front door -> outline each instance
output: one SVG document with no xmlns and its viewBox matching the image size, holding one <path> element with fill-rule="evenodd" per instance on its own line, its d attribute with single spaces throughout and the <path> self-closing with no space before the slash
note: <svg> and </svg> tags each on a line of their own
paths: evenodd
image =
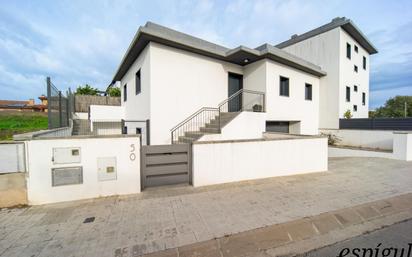
<svg viewBox="0 0 412 257">
<path fill-rule="evenodd" d="M 229 73 L 228 84 L 228 97 L 232 96 L 234 94 L 243 88 L 243 76 L 239 74 L 231 73 Z M 242 102 L 242 94 L 239 94 L 228 101 L 228 111 L 231 112 L 237 112 L 241 110 Z"/>
</svg>

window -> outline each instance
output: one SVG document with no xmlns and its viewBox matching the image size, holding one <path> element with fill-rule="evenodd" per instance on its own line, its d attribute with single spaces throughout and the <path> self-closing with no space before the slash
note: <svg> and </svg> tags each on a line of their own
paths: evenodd
<svg viewBox="0 0 412 257">
<path fill-rule="evenodd" d="M 358 52 L 358 46 L 354 45 L 354 49 L 357 54 Z"/>
<path fill-rule="evenodd" d="M 354 71 L 357 72 L 358 72 L 358 66 L 356 65 L 354 65 Z"/>
<path fill-rule="evenodd" d="M 289 78 L 284 77 L 280 76 L 280 96 L 289 96 Z"/>
<path fill-rule="evenodd" d="M 140 70 L 138 70 L 135 77 L 135 87 L 136 85 L 135 92 L 137 96 L 140 92 L 141 94 L 141 79 Z"/>
<path fill-rule="evenodd" d="M 312 100 L 312 85 L 307 83 L 305 85 L 305 100 Z"/>
<path fill-rule="evenodd" d="M 353 111 L 356 112 L 357 112 L 357 105 L 353 105 Z"/>
<path fill-rule="evenodd" d="M 363 92 L 362 95 L 362 105 L 366 105 L 366 93 Z"/>
<path fill-rule="evenodd" d="M 367 57 L 363 56 L 363 69 L 366 70 L 366 58 Z"/>
<path fill-rule="evenodd" d="M 348 43 L 347 42 L 346 49 L 346 55 L 348 59 L 351 59 L 351 45 Z"/>
<path fill-rule="evenodd" d="M 127 100 L 127 85 L 126 83 L 123 87 L 123 101 L 126 102 Z"/>
<path fill-rule="evenodd" d="M 123 129 L 122 134 L 127 134 L 128 132 L 127 126 L 124 126 Z"/>
<path fill-rule="evenodd" d="M 358 86 L 356 85 L 354 85 L 354 92 L 358 92 Z"/>
<path fill-rule="evenodd" d="M 346 89 L 346 101 L 349 102 L 350 102 L 350 87 L 347 86 Z"/>
<path fill-rule="evenodd" d="M 136 134 L 142 134 L 142 128 L 136 128 Z"/>
</svg>

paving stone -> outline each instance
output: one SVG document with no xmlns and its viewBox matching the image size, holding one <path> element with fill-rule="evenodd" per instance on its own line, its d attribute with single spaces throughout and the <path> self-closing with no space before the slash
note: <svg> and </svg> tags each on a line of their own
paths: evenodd
<svg viewBox="0 0 412 257">
<path fill-rule="evenodd" d="M 328 214 L 323 214 L 316 216 L 313 218 L 311 218 L 311 220 L 320 234 L 325 234 L 333 230 L 339 229 L 342 227 L 341 226 L 336 219 L 332 214 L 326 213 Z"/>
<path fill-rule="evenodd" d="M 178 256 L 181 257 L 210 257 L 221 256 L 217 240 L 208 240 L 210 241 L 201 242 L 189 245 L 183 246 L 178 248 Z"/>
<path fill-rule="evenodd" d="M 286 243 L 290 242 L 290 238 L 287 232 L 284 227 L 277 225 L 273 225 L 268 227 L 260 229 L 254 230 L 250 233 L 253 233 L 254 241 L 257 247 L 261 250 L 277 247 Z"/>
<path fill-rule="evenodd" d="M 286 230 L 294 241 L 306 239 L 311 237 L 312 236 L 316 235 L 316 232 L 312 224 L 309 219 L 305 219 L 303 220 L 299 220 L 288 223 L 284 225 L 285 230 Z"/>
<path fill-rule="evenodd" d="M 167 250 L 152 253 L 148 254 L 142 256 L 146 257 L 179 257 L 177 249 L 169 249 Z"/>
<path fill-rule="evenodd" d="M 370 220 L 376 217 L 380 216 L 380 214 L 370 205 L 365 205 L 363 206 L 355 207 L 354 210 L 365 220 Z"/>
<path fill-rule="evenodd" d="M 374 203 L 371 203 L 371 207 L 372 205 L 375 210 L 376 210 L 382 215 L 387 215 L 393 213 L 394 213 L 397 211 L 391 203 L 392 202 L 381 200 L 383 201 L 378 201 Z"/>
<path fill-rule="evenodd" d="M 353 225 L 360 224 L 362 221 L 361 217 L 353 210 L 351 209 L 343 209 L 345 210 L 340 210 L 332 213 L 339 222 L 339 223 L 345 227 L 347 227 Z"/>
<path fill-rule="evenodd" d="M 224 257 L 232 257 L 237 256 L 239 257 L 248 256 L 252 253 L 259 251 L 259 249 L 255 242 L 252 234 L 250 233 L 239 233 L 241 234 L 237 234 L 225 237 L 218 239 L 220 244 L 221 250 L 222 253 Z"/>
</svg>

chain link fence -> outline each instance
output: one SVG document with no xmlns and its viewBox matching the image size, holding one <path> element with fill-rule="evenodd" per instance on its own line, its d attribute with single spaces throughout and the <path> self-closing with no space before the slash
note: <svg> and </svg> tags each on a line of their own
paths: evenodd
<svg viewBox="0 0 412 257">
<path fill-rule="evenodd" d="M 48 128 L 51 129 L 65 127 L 69 127 L 69 121 L 72 117 L 74 110 L 74 97 L 70 89 L 67 91 L 65 97 L 63 94 L 51 81 L 50 77 L 47 77 L 46 81 L 47 83 L 47 90 L 48 112 Z"/>
</svg>

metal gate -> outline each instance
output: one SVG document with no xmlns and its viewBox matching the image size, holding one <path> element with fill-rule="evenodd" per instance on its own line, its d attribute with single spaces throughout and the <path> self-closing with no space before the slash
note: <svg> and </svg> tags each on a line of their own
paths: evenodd
<svg viewBox="0 0 412 257">
<path fill-rule="evenodd" d="M 191 144 L 175 144 L 173 145 L 160 145 L 142 146 L 142 177 L 141 182 L 142 189 L 153 186 L 169 185 L 186 183 L 191 184 Z"/>
</svg>

